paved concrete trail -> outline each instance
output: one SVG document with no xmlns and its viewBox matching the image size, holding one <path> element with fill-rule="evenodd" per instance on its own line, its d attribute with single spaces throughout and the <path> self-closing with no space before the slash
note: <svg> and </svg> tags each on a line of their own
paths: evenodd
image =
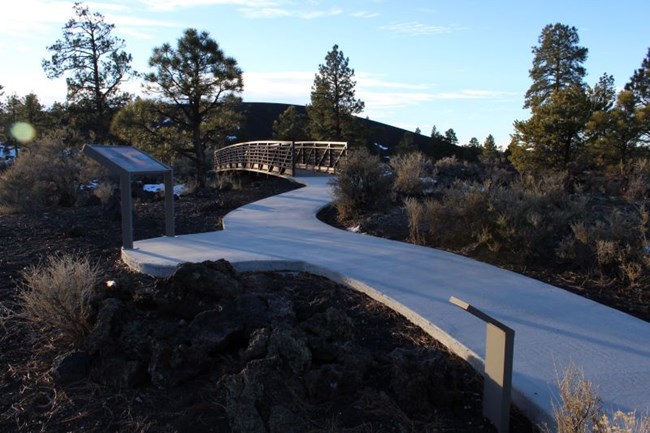
<svg viewBox="0 0 650 433">
<path fill-rule="evenodd" d="M 332 278 L 362 290 L 402 313 L 474 365 L 480 367 L 484 355 L 485 327 L 483 322 L 449 303 L 449 296 L 455 296 L 477 307 L 515 330 L 513 401 L 532 418 L 538 421 L 548 420 L 552 412 L 552 401 L 557 398 L 556 378 L 568 365 L 573 364 L 583 369 L 586 377 L 596 385 L 607 410 L 650 412 L 650 324 L 636 318 L 535 280 L 460 256 L 432 249 L 335 229 L 317 220 L 315 213 L 332 200 L 328 177 L 306 177 L 296 179 L 307 187 L 262 200 L 233 211 L 224 219 L 224 231 L 135 241 L 134 249 L 123 251 L 122 258 L 131 268 L 156 276 L 171 275 L 179 263 L 226 258 L 239 270 L 306 270 Z"/>
</svg>

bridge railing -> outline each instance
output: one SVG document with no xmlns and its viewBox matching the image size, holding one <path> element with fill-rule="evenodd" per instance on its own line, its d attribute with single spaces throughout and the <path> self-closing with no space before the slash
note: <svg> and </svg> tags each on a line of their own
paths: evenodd
<svg viewBox="0 0 650 433">
<path fill-rule="evenodd" d="M 338 163 L 347 156 L 347 142 L 316 142 L 302 141 L 298 142 L 265 140 L 240 143 L 225 147 L 216 151 L 214 155 L 214 166 L 216 171 L 243 170 L 267 173 L 283 176 L 296 176 L 296 169 L 304 169 L 322 172 L 334 173 Z"/>
<path fill-rule="evenodd" d="M 214 158 L 215 171 L 242 170 L 253 171 L 276 174 L 282 176 L 289 176 L 293 175 L 293 142 L 289 141 L 254 141 L 231 145 L 215 151 Z"/>
<path fill-rule="evenodd" d="M 314 142 L 304 141 L 295 142 L 295 167 L 298 168 L 330 173 L 334 173 L 339 162 L 343 159 L 347 157 L 347 142 L 334 142 L 316 141 Z"/>
</svg>

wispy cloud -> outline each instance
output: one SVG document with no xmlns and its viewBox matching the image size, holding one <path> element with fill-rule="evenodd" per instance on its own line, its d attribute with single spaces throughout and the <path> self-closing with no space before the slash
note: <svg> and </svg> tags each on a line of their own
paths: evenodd
<svg viewBox="0 0 650 433">
<path fill-rule="evenodd" d="M 43 34 L 55 26 L 62 27 L 65 22 L 69 19 L 72 13 L 72 8 L 70 2 L 46 2 L 39 0 L 26 0 L 21 3 L 21 7 L 6 8 L 3 12 L 3 21 L 0 27 L 0 36 L 2 34 L 17 38 L 24 38 L 30 40 L 39 40 Z"/>
<path fill-rule="evenodd" d="M 224 5 L 237 6 L 256 9 L 261 8 L 273 8 L 280 5 L 280 1 L 270 0 L 138 0 L 139 3 L 152 10 L 161 11 L 173 11 L 180 8 L 190 8 L 196 6 Z"/>
<path fill-rule="evenodd" d="M 422 36 L 443 34 L 447 34 L 455 31 L 462 30 L 462 27 L 457 26 L 430 25 L 417 22 L 403 22 L 405 23 L 400 23 L 382 26 L 379 28 L 382 30 L 388 31 L 393 33 L 411 36 Z"/>
<path fill-rule="evenodd" d="M 3 24 L 0 28 L 0 35 L 7 35 L 17 39 L 26 40 L 40 40 L 51 31 L 61 29 L 68 20 L 74 17 L 74 11 L 71 2 L 64 1 L 23 0 L 20 8 L 14 8 L 5 12 Z M 131 8 L 124 4 L 101 2 L 86 3 L 92 13 L 98 11 L 104 15 L 107 23 L 115 24 L 119 32 L 145 39 L 150 37 L 144 29 L 158 27 L 177 27 L 173 22 L 141 18 L 133 14 Z"/>
<path fill-rule="evenodd" d="M 296 12 L 296 16 L 305 19 L 312 19 L 324 17 L 337 16 L 342 14 L 343 10 L 336 8 L 331 8 L 333 9 L 325 10 L 303 11 Z"/>
<path fill-rule="evenodd" d="M 239 8 L 239 10 L 245 17 L 255 19 L 268 19 L 288 17 L 292 17 L 304 19 L 314 19 L 339 15 L 343 13 L 342 9 L 335 8 L 324 10 L 297 10 L 284 8 L 264 7 L 257 8 L 251 7 Z"/>
<path fill-rule="evenodd" d="M 362 18 L 367 19 L 374 18 L 380 16 L 380 13 L 376 12 L 362 11 L 356 11 L 358 12 L 351 13 L 350 16 L 357 18 Z"/>
<path fill-rule="evenodd" d="M 131 28 L 130 31 L 137 33 L 142 31 L 143 28 L 160 27 L 179 27 L 179 24 L 171 21 L 155 20 L 128 15 L 107 14 L 106 18 L 107 21 L 120 27 L 126 27 Z"/>
<path fill-rule="evenodd" d="M 234 6 L 244 17 L 254 19 L 274 19 L 286 17 L 294 17 L 304 19 L 314 19 L 324 17 L 340 15 L 344 12 L 339 8 L 322 9 L 318 7 L 319 2 L 310 2 L 303 7 L 297 7 L 294 2 L 287 0 L 137 0 L 139 4 L 143 5 L 150 10 L 160 12 L 170 12 L 179 9 L 188 9 L 197 6 Z"/>
<path fill-rule="evenodd" d="M 432 99 L 451 99 L 455 100 L 470 99 L 488 99 L 508 97 L 516 96 L 520 96 L 520 94 L 516 92 L 511 92 L 488 90 L 466 89 L 458 91 L 432 93 Z"/>
<path fill-rule="evenodd" d="M 277 8 L 263 7 L 265 8 L 241 8 L 240 11 L 245 17 L 255 19 L 268 19 L 281 18 L 291 16 L 291 12 L 285 9 Z"/>
<path fill-rule="evenodd" d="M 248 72 L 244 71 L 244 97 L 247 101 L 256 102 L 280 102 L 300 104 L 305 104 L 309 102 L 311 87 L 315 74 L 314 72 L 298 71 L 276 72 Z"/>
<path fill-rule="evenodd" d="M 390 81 L 384 79 L 384 75 L 380 74 L 364 73 L 356 73 L 357 88 L 371 88 L 392 89 L 415 90 L 425 90 L 430 89 L 431 86 L 427 84 L 417 83 L 409 83 Z"/>
</svg>

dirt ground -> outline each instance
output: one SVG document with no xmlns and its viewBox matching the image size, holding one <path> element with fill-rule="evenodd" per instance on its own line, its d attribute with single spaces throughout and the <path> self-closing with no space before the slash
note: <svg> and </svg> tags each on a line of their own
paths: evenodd
<svg viewBox="0 0 650 433">
<path fill-rule="evenodd" d="M 390 310 L 360 294 L 316 276 L 298 273 L 234 273 L 227 263 L 205 263 L 165 281 L 129 272 L 119 261 L 120 223 L 115 210 L 98 204 L 71 209 L 59 208 L 36 214 L 0 215 L 0 335 L 0 432 L 122 431 L 127 432 L 468 432 L 495 431 L 481 416 L 482 378 L 463 361 L 450 354 L 432 338 Z M 73 349 L 33 333 L 14 316 L 24 268 L 44 262 L 48 256 L 65 252 L 88 256 L 100 264 L 106 280 L 116 280 L 118 289 L 105 295 L 97 307 L 95 327 L 80 348 Z M 298 187 L 285 179 L 245 176 L 242 190 L 212 191 L 180 198 L 176 203 L 177 234 L 219 230 L 222 216 L 243 204 Z M 161 200 L 135 200 L 134 239 L 158 236 L 164 231 Z M 60 361 L 80 358 L 85 359 L 80 377 L 63 377 Z M 537 431 L 514 409 L 511 432 Z"/>
</svg>

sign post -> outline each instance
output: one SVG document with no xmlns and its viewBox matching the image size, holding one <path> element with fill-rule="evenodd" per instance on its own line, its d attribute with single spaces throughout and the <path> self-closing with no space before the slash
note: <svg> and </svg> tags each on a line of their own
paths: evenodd
<svg viewBox="0 0 650 433">
<path fill-rule="evenodd" d="M 174 236 L 173 172 L 170 167 L 158 161 L 145 152 L 130 146 L 110 146 L 92 145 L 86 144 L 83 149 L 83 153 L 94 159 L 114 173 L 118 174 L 120 178 L 122 222 L 122 241 L 124 249 L 133 249 L 133 218 L 131 186 L 132 175 L 163 175 L 165 188 L 165 236 Z"/>
<path fill-rule="evenodd" d="M 515 331 L 502 323 L 469 304 L 453 296 L 448 300 L 453 304 L 486 322 L 486 340 L 483 409 L 483 415 L 490 420 L 500 433 L 508 433 L 511 396 L 514 340 Z"/>
</svg>

